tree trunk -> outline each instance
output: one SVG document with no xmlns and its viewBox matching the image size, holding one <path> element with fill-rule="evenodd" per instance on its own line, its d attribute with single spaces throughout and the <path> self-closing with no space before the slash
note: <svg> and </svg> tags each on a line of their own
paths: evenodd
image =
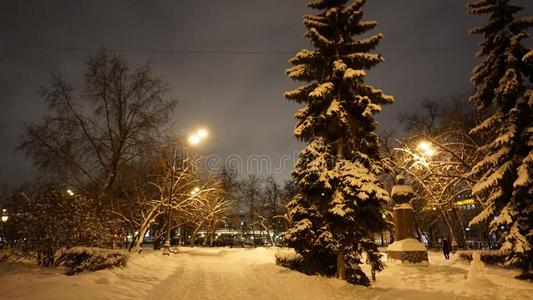
<svg viewBox="0 0 533 300">
<path fill-rule="evenodd" d="M 195 245 L 195 240 L 197 232 L 198 232 L 203 225 L 203 222 L 201 222 L 195 229 L 191 236 L 191 247 L 194 247 Z"/>
<path fill-rule="evenodd" d="M 454 214 L 458 221 L 461 228 L 461 231 L 464 242 L 464 246 L 466 250 L 470 249 L 468 248 L 467 239 L 465 231 L 464 223 L 463 222 L 459 216 L 455 208 L 452 208 Z"/>
<path fill-rule="evenodd" d="M 149 227 L 150 226 L 141 226 L 143 227 L 139 228 L 139 234 L 136 242 L 134 247 L 132 248 L 130 252 L 134 253 L 138 253 L 140 252 L 145 235 Z"/>
<path fill-rule="evenodd" d="M 443 211 L 440 207 L 439 209 L 444 219 L 449 231 L 450 235 L 450 245 L 452 246 L 452 250 L 455 251 L 453 248 L 454 244 L 457 245 L 454 232 L 450 221 L 445 211 Z"/>
<path fill-rule="evenodd" d="M 337 254 L 337 269 L 336 276 L 338 279 L 345 280 L 345 261 L 343 251 L 342 251 Z"/>
<path fill-rule="evenodd" d="M 210 234 L 210 242 L 209 246 L 212 247 L 214 243 L 214 241 L 216 234 L 216 223 L 214 223 L 211 225 Z"/>
<path fill-rule="evenodd" d="M 267 235 L 268 237 L 272 247 L 275 246 L 273 237 L 270 232 L 271 231 L 267 229 L 267 231 L 266 229 Z"/>
</svg>

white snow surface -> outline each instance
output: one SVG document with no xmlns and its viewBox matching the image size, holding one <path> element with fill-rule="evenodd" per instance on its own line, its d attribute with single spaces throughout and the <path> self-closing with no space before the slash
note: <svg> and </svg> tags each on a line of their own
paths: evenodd
<svg viewBox="0 0 533 300">
<path fill-rule="evenodd" d="M 395 210 L 399 210 L 408 209 L 413 210 L 413 208 L 411 204 L 409 203 L 403 203 L 399 204 L 396 204 L 393 209 Z"/>
<path fill-rule="evenodd" d="M 141 254 L 132 256 L 126 268 L 100 271 L 73 276 L 64 276 L 58 270 L 34 267 L 21 264 L 0 263 L 0 298 L 5 299 L 192 299 L 405 299 L 529 299 L 533 292 L 533 284 L 511 278 L 519 272 L 487 266 L 483 276 L 489 280 L 471 282 L 466 279 L 470 264 L 457 259 L 444 260 L 441 253 L 429 252 L 430 266 L 424 268 L 395 265 L 388 266 L 378 274 L 377 281 L 369 288 L 351 285 L 337 279 L 307 275 L 275 265 L 274 258 L 277 248 L 236 249 L 222 248 L 180 248 L 180 253 L 169 257 L 162 256 L 160 252 L 145 251 Z"/>
<path fill-rule="evenodd" d="M 426 251 L 426 248 L 423 243 L 420 242 L 415 239 L 411 238 L 407 238 L 399 241 L 396 241 L 389 245 L 387 248 L 388 251 Z"/>
<path fill-rule="evenodd" d="M 394 195 L 403 196 L 413 195 L 414 193 L 414 192 L 411 186 L 407 185 L 394 185 L 391 191 L 391 196 L 396 196 Z"/>
<path fill-rule="evenodd" d="M 467 277 L 468 281 L 472 282 L 475 281 L 486 280 L 484 275 L 485 269 L 485 265 L 481 260 L 481 256 L 479 252 L 480 251 L 474 251 L 472 255 L 472 260 L 470 264 L 470 268 Z"/>
<path fill-rule="evenodd" d="M 286 261 L 294 261 L 302 259 L 302 256 L 295 251 L 294 249 L 290 248 L 280 248 L 275 254 L 275 258 L 279 260 Z"/>
</svg>

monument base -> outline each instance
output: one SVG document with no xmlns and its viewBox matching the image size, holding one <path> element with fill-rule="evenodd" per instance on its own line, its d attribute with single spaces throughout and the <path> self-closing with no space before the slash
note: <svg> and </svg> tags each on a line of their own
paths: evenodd
<svg viewBox="0 0 533 300">
<path fill-rule="evenodd" d="M 388 262 L 393 263 L 397 263 L 409 265 L 426 266 L 430 265 L 429 264 L 426 246 L 420 242 L 412 238 L 407 238 L 399 241 L 396 241 L 388 246 L 387 251 L 387 256 Z"/>
</svg>

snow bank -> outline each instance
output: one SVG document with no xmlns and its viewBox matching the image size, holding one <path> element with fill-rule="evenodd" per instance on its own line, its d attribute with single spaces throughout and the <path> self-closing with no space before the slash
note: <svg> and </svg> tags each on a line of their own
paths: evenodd
<svg viewBox="0 0 533 300">
<path fill-rule="evenodd" d="M 82 273 L 76 276 L 66 276 L 63 269 L 43 268 L 33 265 L 0 263 L 0 299 L 26 299 L 53 300 L 74 299 L 78 300 L 113 299 L 119 300 L 134 299 L 143 299 L 158 284 L 174 273 L 179 266 L 179 262 L 175 256 L 163 256 L 160 251 L 154 252 L 145 250 L 140 254 L 131 255 L 127 266 L 123 268 L 110 269 L 87 273 Z"/>
<path fill-rule="evenodd" d="M 387 251 L 425 251 L 427 250 L 423 243 L 420 242 L 415 239 L 411 238 L 407 238 L 400 241 L 396 241 L 389 245 L 387 249 Z"/>
<path fill-rule="evenodd" d="M 72 275 L 87 271 L 95 271 L 105 269 L 110 269 L 116 267 L 122 267 L 126 266 L 129 258 L 129 252 L 122 250 L 117 250 L 89 247 L 73 247 L 60 254 L 55 263 L 62 264 L 67 267 L 66 275 Z"/>
<path fill-rule="evenodd" d="M 280 248 L 275 254 L 275 258 L 278 260 L 284 260 L 288 261 L 301 260 L 302 258 L 303 257 L 294 250 L 295 249 L 289 248 Z"/>
<path fill-rule="evenodd" d="M 296 268 L 301 262 L 303 258 L 301 255 L 297 253 L 294 249 L 290 248 L 280 248 L 275 254 L 276 264 L 285 267 L 292 269 Z"/>
<path fill-rule="evenodd" d="M 482 262 L 491 265 L 498 265 L 503 266 L 505 262 L 505 254 L 498 250 L 461 250 L 457 252 L 459 258 L 469 261 L 473 260 L 473 253 L 475 252 L 479 253 Z"/>
</svg>

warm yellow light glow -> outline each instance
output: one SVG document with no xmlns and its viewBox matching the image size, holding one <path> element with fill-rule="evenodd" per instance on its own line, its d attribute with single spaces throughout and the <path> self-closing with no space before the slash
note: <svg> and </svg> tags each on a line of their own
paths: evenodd
<svg viewBox="0 0 533 300">
<path fill-rule="evenodd" d="M 436 153 L 431 144 L 431 143 L 424 141 L 419 142 L 417 149 L 418 148 L 421 152 L 422 150 L 423 154 L 429 157 L 434 156 Z"/>
<path fill-rule="evenodd" d="M 199 129 L 196 134 L 196 135 L 202 139 L 207 137 L 208 135 L 208 131 L 205 129 Z"/>
<path fill-rule="evenodd" d="M 3 215 L 1 218 L 2 222 L 7 222 L 8 218 L 8 216 L 7 215 Z"/>
<path fill-rule="evenodd" d="M 196 135 L 191 135 L 188 140 L 191 145 L 196 145 L 200 142 L 201 138 L 198 135 L 194 134 Z"/>
<path fill-rule="evenodd" d="M 423 151 L 425 151 L 431 148 L 431 146 L 428 142 L 424 141 L 422 141 L 418 144 L 418 148 Z"/>
<path fill-rule="evenodd" d="M 194 134 L 190 135 L 188 140 L 189 144 L 193 145 L 197 145 L 198 144 L 209 135 L 208 131 L 206 129 L 202 128 L 200 129 L 198 129 Z"/>
<path fill-rule="evenodd" d="M 199 187 L 195 187 L 191 192 L 191 196 L 192 194 L 193 196 L 200 192 L 200 188 Z"/>
<path fill-rule="evenodd" d="M 67 191 L 66 191 L 69 196 L 73 196 L 74 194 L 74 193 L 71 189 L 67 189 Z"/>
<path fill-rule="evenodd" d="M 475 204 L 475 200 L 471 198 L 468 199 L 460 200 L 454 202 L 455 207 L 456 206 L 459 206 Z"/>
</svg>

